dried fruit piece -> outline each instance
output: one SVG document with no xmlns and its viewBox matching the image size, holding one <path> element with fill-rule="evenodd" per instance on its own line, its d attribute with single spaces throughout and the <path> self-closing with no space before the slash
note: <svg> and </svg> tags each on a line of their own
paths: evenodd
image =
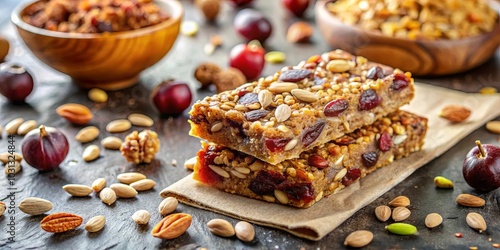
<svg viewBox="0 0 500 250">
<path fill-rule="evenodd" d="M 398 221 L 402 221 L 406 219 L 411 215 L 411 211 L 408 208 L 404 207 L 395 207 L 392 212 L 392 219 L 397 222 Z"/>
<path fill-rule="evenodd" d="M 333 100 L 326 104 L 323 111 L 326 117 L 336 117 L 338 116 L 349 107 L 349 103 L 347 100 L 343 99 L 335 99 L 337 100 Z"/>
<path fill-rule="evenodd" d="M 298 21 L 293 24 L 288 28 L 286 36 L 286 40 L 291 43 L 305 43 L 309 41 L 314 32 L 314 30 L 313 26 L 306 22 L 302 21 Z"/>
<path fill-rule="evenodd" d="M 417 233 L 418 231 L 416 227 L 410 224 L 404 223 L 393 223 L 389 225 L 384 228 L 389 231 L 391 233 L 399 235 L 413 235 Z"/>
<path fill-rule="evenodd" d="M 85 106 L 80 104 L 73 103 L 69 103 L 59 106 L 56 110 L 57 114 L 59 115 L 68 121 L 74 124 L 80 125 L 84 125 L 88 123 L 93 117 L 93 115 L 91 111 Z"/>
<path fill-rule="evenodd" d="M 441 109 L 439 116 L 440 116 L 450 121 L 450 122 L 457 123 L 465 121 L 470 115 L 471 114 L 471 110 L 461 105 L 447 105 Z"/>
<path fill-rule="evenodd" d="M 239 221 L 235 226 L 235 233 L 238 239 L 244 242 L 250 242 L 254 240 L 255 236 L 255 231 L 253 225 L 245 221 Z"/>
<path fill-rule="evenodd" d="M 350 185 L 361 177 L 361 170 L 358 168 L 352 168 L 348 170 L 347 169 L 346 175 L 342 178 L 342 182 L 341 182 L 344 186 L 348 186 Z"/>
<path fill-rule="evenodd" d="M 443 221 L 443 220 L 442 216 L 437 213 L 431 213 L 427 215 L 425 219 L 425 223 L 426 227 L 430 228 L 434 228 L 440 225 Z"/>
<path fill-rule="evenodd" d="M 399 74 L 395 74 L 394 77 L 393 82 L 390 87 L 393 90 L 398 91 L 405 88 L 409 86 L 409 83 L 410 81 L 407 76 L 401 73 L 397 73 Z"/>
<path fill-rule="evenodd" d="M 304 130 L 302 138 L 302 143 L 303 147 L 307 147 L 313 143 L 321 134 L 325 126 L 325 122 L 323 121 L 319 121 L 314 125 Z"/>
<path fill-rule="evenodd" d="M 89 232 L 97 232 L 101 230 L 105 226 L 106 220 L 104 216 L 101 215 L 93 217 L 86 223 L 84 228 Z"/>
<path fill-rule="evenodd" d="M 67 155 L 69 151 L 69 143 L 65 135 L 58 129 L 42 125 L 37 129 L 33 130 L 26 134 L 22 142 L 21 150 L 25 160 L 29 165 L 41 171 L 45 171 L 57 168 Z"/>
<path fill-rule="evenodd" d="M 485 200 L 479 197 L 469 194 L 461 194 L 457 196 L 456 201 L 458 204 L 463 206 L 470 207 L 481 207 L 485 205 Z"/>
<path fill-rule="evenodd" d="M 381 205 L 375 208 L 375 214 L 378 220 L 379 220 L 382 222 L 384 222 L 388 220 L 391 216 L 391 208 L 385 205 Z"/>
<path fill-rule="evenodd" d="M 288 70 L 282 71 L 278 79 L 279 82 L 288 82 L 295 83 L 307 78 L 308 78 L 312 75 L 312 71 L 308 69 L 292 69 Z"/>
<path fill-rule="evenodd" d="M 406 207 L 410 205 L 410 199 L 408 197 L 404 196 L 398 196 L 389 202 L 389 205 L 395 207 Z"/>
<path fill-rule="evenodd" d="M 160 147 L 160 141 L 156 132 L 149 130 L 145 130 L 141 132 L 134 131 L 128 135 L 126 137 L 120 148 L 121 153 L 125 157 L 127 161 L 132 162 L 136 164 L 143 163 L 151 163 L 154 158 Z"/>
<path fill-rule="evenodd" d="M 246 120 L 251 122 L 259 120 L 261 118 L 265 117 L 269 112 L 270 111 L 259 109 L 257 110 L 253 110 L 245 113 L 244 116 Z"/>
<path fill-rule="evenodd" d="M 59 233 L 71 230 L 81 225 L 83 220 L 80 216 L 73 214 L 61 212 L 59 213 L 55 213 L 44 217 L 40 223 L 42 229 L 48 232 L 55 233 Z"/>
<path fill-rule="evenodd" d="M 467 214 L 466 219 L 467 224 L 472 228 L 476 230 L 478 230 L 479 233 L 481 233 L 487 229 L 487 226 L 485 221 L 483 217 L 479 214 L 474 212 L 471 212 Z"/>
<path fill-rule="evenodd" d="M 356 230 L 358 231 L 351 232 L 346 238 L 343 245 L 352 247 L 359 248 L 363 247 L 369 244 L 373 239 L 373 233 L 367 230 Z"/>
<path fill-rule="evenodd" d="M 448 189 L 452 189 L 454 186 L 453 182 L 450 180 L 442 176 L 436 176 L 434 179 L 435 186 L 439 188 Z"/>
<path fill-rule="evenodd" d="M 380 136 L 379 140 L 378 141 L 378 145 L 380 150 L 384 152 L 385 152 L 389 151 L 392 146 L 392 140 L 391 135 L 387 132 L 383 132 Z"/>
<path fill-rule="evenodd" d="M 169 215 L 164 218 L 152 229 L 151 234 L 155 237 L 168 240 L 176 238 L 185 233 L 191 224 L 192 220 L 191 215 L 183 213 L 178 213 Z"/>
<path fill-rule="evenodd" d="M 377 152 L 373 151 L 371 151 L 369 152 L 363 153 L 361 159 L 364 166 L 368 168 L 375 166 L 378 161 L 379 156 L 378 156 Z"/>
<path fill-rule="evenodd" d="M 231 223 L 226 220 L 222 219 L 211 219 L 207 224 L 208 230 L 213 234 L 223 237 L 230 237 L 235 235 L 235 230 Z"/>
<path fill-rule="evenodd" d="M 371 89 L 370 89 L 363 91 L 359 99 L 358 111 L 359 110 L 361 111 L 366 110 L 370 110 L 376 107 L 381 104 L 382 100 L 382 98 L 377 94 L 375 90 Z"/>
<path fill-rule="evenodd" d="M 329 165 L 328 161 L 324 158 L 318 155 L 310 155 L 308 158 L 308 163 L 313 166 L 318 168 L 321 169 L 328 167 Z"/>
<path fill-rule="evenodd" d="M 366 77 L 368 79 L 370 79 L 375 80 L 384 78 L 385 75 L 383 70 L 379 65 L 371 67 L 367 72 Z"/>
</svg>

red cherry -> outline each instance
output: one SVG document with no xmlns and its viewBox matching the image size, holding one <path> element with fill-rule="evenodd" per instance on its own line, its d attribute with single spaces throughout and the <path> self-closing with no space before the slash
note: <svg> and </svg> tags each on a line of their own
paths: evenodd
<svg viewBox="0 0 500 250">
<path fill-rule="evenodd" d="M 247 39 L 247 41 L 256 40 L 262 43 L 269 38 L 272 32 L 272 26 L 270 22 L 261 12 L 251 9 L 243 9 L 238 12 L 235 17 L 233 24 L 237 32 Z"/>
<path fill-rule="evenodd" d="M 282 0 L 282 5 L 296 16 L 298 17 L 302 17 L 309 5 L 310 0 Z"/>
<path fill-rule="evenodd" d="M 249 4 L 253 2 L 253 0 L 231 0 L 229 1 L 233 3 L 233 5 L 240 7 L 238 6 L 243 6 Z"/>
<path fill-rule="evenodd" d="M 241 44 L 237 45 L 231 49 L 229 57 L 229 66 L 235 68 L 239 69 L 245 76 L 249 80 L 253 80 L 259 77 L 264 67 L 265 63 L 264 57 L 265 51 L 261 46 L 250 43 L 248 44 Z"/>
<path fill-rule="evenodd" d="M 490 144 L 481 145 L 480 141 L 476 141 L 477 147 L 472 148 L 467 154 L 463 164 L 463 176 L 468 185 L 482 192 L 488 192 L 497 189 L 500 185 L 500 147 Z"/>
<path fill-rule="evenodd" d="M 178 116 L 182 114 L 182 112 L 190 106 L 192 100 L 192 96 L 191 91 L 188 85 L 182 81 L 172 80 L 161 82 L 157 87 L 155 87 L 151 95 L 152 100 L 154 104 L 160 113 L 164 116 Z"/>
</svg>

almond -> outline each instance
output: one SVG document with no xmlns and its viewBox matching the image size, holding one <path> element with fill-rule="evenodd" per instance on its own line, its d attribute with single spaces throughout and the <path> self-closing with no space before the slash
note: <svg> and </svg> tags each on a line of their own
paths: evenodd
<svg viewBox="0 0 500 250">
<path fill-rule="evenodd" d="M 80 104 L 73 103 L 70 103 L 59 106 L 56 110 L 57 114 L 59 115 L 71 123 L 79 125 L 84 125 L 88 123 L 93 117 L 93 115 L 91 111 L 85 106 Z"/>
<path fill-rule="evenodd" d="M 7 163 L 4 168 L 4 173 L 8 175 L 11 175 L 19 173 L 22 169 L 22 167 L 19 161 L 14 161 L 16 162 Z"/>
<path fill-rule="evenodd" d="M 90 187 L 85 185 L 73 184 L 69 184 L 64 186 L 63 187 L 63 188 L 65 191 L 73 196 L 79 197 L 88 196 L 94 190 Z"/>
<path fill-rule="evenodd" d="M 430 228 L 434 228 L 440 225 L 443 221 L 443 220 L 442 216 L 437 213 L 431 213 L 427 215 L 425 219 L 425 223 L 426 227 Z"/>
<path fill-rule="evenodd" d="M 125 119 L 117 119 L 119 120 L 115 120 L 107 124 L 106 128 L 106 132 L 107 131 L 111 133 L 120 133 L 125 131 L 131 128 L 132 125 L 130 121 Z"/>
<path fill-rule="evenodd" d="M 491 121 L 486 123 L 486 128 L 489 132 L 497 134 L 500 134 L 500 121 Z"/>
<path fill-rule="evenodd" d="M 83 128 L 79 131 L 75 137 L 76 140 L 82 143 L 86 143 L 90 142 L 94 140 L 98 137 L 100 132 L 98 128 L 94 126 L 89 126 L 84 128 Z"/>
<path fill-rule="evenodd" d="M 104 216 L 100 215 L 98 216 L 93 217 L 86 223 L 84 228 L 89 232 L 97 232 L 101 230 L 104 226 L 106 222 L 106 220 Z"/>
<path fill-rule="evenodd" d="M 25 121 L 21 124 L 20 125 L 17 130 L 17 134 L 20 135 L 25 135 L 32 130 L 36 128 L 37 128 L 38 124 L 35 120 L 27 120 L 29 121 Z"/>
<path fill-rule="evenodd" d="M 458 204 L 463 206 L 470 207 L 481 207 L 485 205 L 485 200 L 479 197 L 469 194 L 461 194 L 457 196 L 456 201 Z"/>
<path fill-rule="evenodd" d="M 55 213 L 44 217 L 40 223 L 42 229 L 48 232 L 54 233 L 58 233 L 68 231 L 80 226 L 83 220 L 80 216 L 73 214 L 61 212 L 59 213 Z"/>
<path fill-rule="evenodd" d="M 373 233 L 369 231 L 365 230 L 358 230 L 349 234 L 346 238 L 344 242 L 344 245 L 356 248 L 360 248 L 365 246 L 369 244 L 373 239 Z"/>
<path fill-rule="evenodd" d="M 90 145 L 86 147 L 83 152 L 82 157 L 87 163 L 96 159 L 100 156 L 100 150 L 98 146 L 96 145 Z"/>
<path fill-rule="evenodd" d="M 27 197 L 20 202 L 18 206 L 21 211 L 27 214 L 32 215 L 40 215 L 45 213 L 49 211 L 53 208 L 53 204 L 49 201 L 41 198 L 33 197 Z"/>
<path fill-rule="evenodd" d="M 96 192 L 100 192 L 104 187 L 105 189 L 106 183 L 106 179 L 104 178 L 99 178 L 95 180 L 92 184 L 92 189 Z"/>
<path fill-rule="evenodd" d="M 398 196 L 389 202 L 389 205 L 395 207 L 406 207 L 410 205 L 410 201 L 408 197 L 404 196 Z"/>
<path fill-rule="evenodd" d="M 123 141 L 120 138 L 112 136 L 109 136 L 101 140 L 101 144 L 104 148 L 113 150 L 117 150 L 121 148 L 120 147 Z"/>
<path fill-rule="evenodd" d="M 8 164 L 9 161 L 16 161 L 21 162 L 23 158 L 21 154 L 15 152 L 12 154 L 8 152 L 4 152 L 0 153 L 0 162 L 5 163 L 3 164 Z"/>
<path fill-rule="evenodd" d="M 411 211 L 408 208 L 404 207 L 397 207 L 393 209 L 392 214 L 392 219 L 397 222 L 400 221 L 402 221 L 406 219 L 411 215 Z"/>
<path fill-rule="evenodd" d="M 156 182 L 150 179 L 144 179 L 128 184 L 137 191 L 144 191 L 152 189 L 156 184 Z"/>
<path fill-rule="evenodd" d="M 479 233 L 481 233 L 487 229 L 487 226 L 485 221 L 483 217 L 479 214 L 474 212 L 471 212 L 467 214 L 466 219 L 467 224 L 472 228 L 479 231 Z"/>
<path fill-rule="evenodd" d="M 137 181 L 142 180 L 148 178 L 143 174 L 135 172 L 130 172 L 128 173 L 123 173 L 118 175 L 117 178 L 120 182 L 126 184 L 130 184 Z"/>
<path fill-rule="evenodd" d="M 152 229 L 151 234 L 155 237 L 168 240 L 176 238 L 185 233 L 190 226 L 192 221 L 192 216 L 188 214 L 182 213 L 177 213 L 169 215 L 164 218 Z"/>
<path fill-rule="evenodd" d="M 0 216 L 2 216 L 6 209 L 6 207 L 5 203 L 1 202 L 0 203 Z"/>
<path fill-rule="evenodd" d="M 450 122 L 457 123 L 465 121 L 470 115 L 471 111 L 467 108 L 461 105 L 450 105 L 443 107 L 439 115 L 444 118 L 450 121 Z"/>
<path fill-rule="evenodd" d="M 151 216 L 149 212 L 146 210 L 137 210 L 132 216 L 133 221 L 140 225 L 148 224 L 149 221 Z"/>
<path fill-rule="evenodd" d="M 245 221 L 239 221 L 235 226 L 235 233 L 238 239 L 244 242 L 250 242 L 254 240 L 255 236 L 255 231 L 253 225 Z"/>
<path fill-rule="evenodd" d="M 173 212 L 177 207 L 178 205 L 178 201 L 176 198 L 172 197 L 167 197 L 160 203 L 158 208 L 160 215 L 162 215 L 163 216 Z"/>
<path fill-rule="evenodd" d="M 318 99 L 318 97 L 313 93 L 309 91 L 301 89 L 293 89 L 292 91 L 291 89 L 291 94 L 296 98 L 301 101 L 309 103 L 316 102 Z"/>
<path fill-rule="evenodd" d="M 121 198 L 132 198 L 136 196 L 137 195 L 137 191 L 133 188 L 127 185 L 119 183 L 117 183 L 110 185 L 110 187 L 115 193 L 116 195 L 117 196 Z"/>
<path fill-rule="evenodd" d="M 235 230 L 231 223 L 226 220 L 222 219 L 211 219 L 207 224 L 208 230 L 213 234 L 223 237 L 230 237 L 234 235 L 235 235 Z"/>
<path fill-rule="evenodd" d="M 387 221 L 391 216 L 391 208 L 385 205 L 379 205 L 375 210 L 375 214 L 378 220 L 382 221 L 383 222 Z"/>
<path fill-rule="evenodd" d="M 24 119 L 22 118 L 17 118 L 10 121 L 5 125 L 4 129 L 8 136 L 9 135 L 14 135 L 16 134 L 19 127 L 24 121 Z"/>
<path fill-rule="evenodd" d="M 110 188 L 103 188 L 99 194 L 99 196 L 102 202 L 108 205 L 110 205 L 114 203 L 116 201 L 117 197 L 115 191 Z"/>
<path fill-rule="evenodd" d="M 150 118 L 150 117 L 143 114 L 135 113 L 131 114 L 126 118 L 132 123 L 132 125 L 136 126 L 145 127 L 149 127 L 153 125 L 154 123 L 153 119 Z"/>
</svg>

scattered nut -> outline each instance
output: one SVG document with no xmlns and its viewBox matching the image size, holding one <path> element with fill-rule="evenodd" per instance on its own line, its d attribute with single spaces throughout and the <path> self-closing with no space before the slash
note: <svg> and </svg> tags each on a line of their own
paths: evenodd
<svg viewBox="0 0 500 250">
<path fill-rule="evenodd" d="M 200 9 L 204 16 L 207 21 L 214 21 L 217 17 L 220 11 L 221 7 L 221 0 L 195 0 L 195 5 Z"/>
<path fill-rule="evenodd" d="M 155 154 L 159 151 L 160 145 L 160 141 L 156 132 L 149 130 L 145 130 L 141 132 L 134 131 L 128 135 L 126 137 L 120 148 L 121 154 L 125 157 L 127 161 L 132 162 L 136 164 L 145 163 L 151 163 L 154 158 L 155 158 Z"/>
<path fill-rule="evenodd" d="M 106 220 L 104 216 L 101 215 L 93 217 L 86 223 L 84 228 L 89 232 L 97 232 L 101 230 L 105 226 Z"/>
<path fill-rule="evenodd" d="M 95 180 L 92 184 L 92 189 L 96 192 L 100 192 L 104 187 L 105 189 L 106 183 L 106 179 L 104 178 L 99 178 Z"/>
<path fill-rule="evenodd" d="M 208 230 L 213 234 L 223 237 L 230 237 L 234 235 L 235 235 L 235 230 L 231 223 L 226 220 L 222 219 L 211 219 L 207 224 Z"/>
<path fill-rule="evenodd" d="M 5 203 L 1 202 L 0 203 L 0 216 L 2 216 L 6 210 L 6 206 Z"/>
<path fill-rule="evenodd" d="M 88 162 L 92 161 L 96 159 L 100 156 L 100 150 L 98 146 L 96 145 L 90 145 L 85 148 L 83 153 L 82 156 L 83 159 Z"/>
<path fill-rule="evenodd" d="M 235 226 L 235 233 L 238 239 L 244 242 L 251 242 L 254 240 L 255 236 L 255 230 L 252 224 L 249 223 L 245 221 L 239 221 Z"/>
<path fill-rule="evenodd" d="M 14 161 L 16 162 L 11 162 L 6 164 L 4 168 L 4 173 L 8 175 L 16 174 L 20 172 L 22 170 L 22 166 L 19 161 Z M 12 165 L 13 163 L 13 167 Z"/>
<path fill-rule="evenodd" d="M 123 143 L 121 139 L 117 137 L 111 136 L 109 136 L 101 140 L 101 144 L 104 148 L 113 150 L 117 150 L 120 149 L 121 144 Z"/>
<path fill-rule="evenodd" d="M 34 120 L 27 120 L 29 121 L 25 121 L 21 124 L 19 126 L 17 130 L 17 134 L 22 136 L 27 134 L 30 131 L 38 127 L 38 123 Z"/>
<path fill-rule="evenodd" d="M 59 213 L 55 213 L 44 217 L 40 223 L 42 229 L 48 232 L 55 233 L 59 233 L 68 231 L 80 226 L 83 220 L 80 216 L 73 214 L 61 212 Z"/>
<path fill-rule="evenodd" d="M 436 176 L 434 179 L 435 186 L 439 188 L 448 189 L 452 189 L 454 186 L 453 182 L 446 178 L 441 176 Z"/>
<path fill-rule="evenodd" d="M 474 212 L 471 212 L 467 214 L 466 219 L 467 224 L 472 228 L 476 230 L 478 230 L 479 233 L 481 233 L 487 229 L 487 226 L 485 221 L 483 217 L 479 214 Z"/>
<path fill-rule="evenodd" d="M 469 194 L 461 194 L 457 196 L 456 201 L 458 204 L 463 206 L 470 207 L 481 207 L 485 205 L 485 200 L 479 197 Z"/>
<path fill-rule="evenodd" d="M 8 164 L 8 162 L 13 160 L 16 161 L 21 162 L 23 158 L 21 154 L 15 152 L 12 154 L 8 152 L 2 152 L 4 153 L 0 153 L 0 162 L 5 163 L 3 164 Z"/>
<path fill-rule="evenodd" d="M 363 247 L 369 244 L 373 239 L 373 233 L 367 230 L 358 230 L 349 234 L 346 238 L 343 245 L 352 247 L 359 248 Z"/>
<path fill-rule="evenodd" d="M 310 38 L 313 34 L 314 33 L 314 29 L 309 23 L 302 21 L 298 21 L 290 26 L 287 31 L 286 38 L 288 42 L 295 43 L 304 43 L 308 42 Z"/>
<path fill-rule="evenodd" d="M 219 93 L 227 90 L 231 90 L 236 88 L 246 83 L 248 81 L 247 80 L 244 74 L 238 69 L 230 67 L 230 68 L 221 71 L 214 75 L 213 82 L 214 83 Z"/>
<path fill-rule="evenodd" d="M 79 125 L 84 125 L 88 123 L 93 117 L 93 115 L 91 111 L 85 106 L 80 104 L 73 103 L 70 103 L 59 106 L 56 110 L 57 114 L 59 115 L 71 123 Z"/>
<path fill-rule="evenodd" d="M 486 123 L 486 128 L 489 132 L 497 134 L 500 134 L 500 121 L 491 121 Z"/>
<path fill-rule="evenodd" d="M 176 198 L 172 197 L 166 197 L 159 205 L 158 210 L 160 214 L 161 215 L 163 216 L 171 213 L 176 209 L 178 205 L 178 201 Z"/>
<path fill-rule="evenodd" d="M 385 205 L 381 205 L 377 207 L 376 206 L 375 212 L 375 216 L 376 214 L 377 219 L 383 222 L 387 221 L 391 216 L 391 208 Z"/>
<path fill-rule="evenodd" d="M 201 64 L 195 69 L 194 76 L 198 81 L 201 85 L 201 87 L 207 87 L 212 84 L 213 84 L 215 75 L 222 71 L 222 70 L 218 65 L 213 63 L 206 62 Z"/>
<path fill-rule="evenodd" d="M 23 212 L 30 215 L 40 215 L 45 213 L 49 211 L 53 208 L 53 204 L 49 201 L 45 199 L 34 197 L 28 197 L 24 199 L 19 203 L 18 208 Z"/>
<path fill-rule="evenodd" d="M 142 180 L 148 178 L 143 174 L 135 172 L 130 172 L 128 173 L 123 173 L 118 175 L 117 178 L 120 182 L 126 184 L 130 184 L 137 181 Z"/>
<path fill-rule="evenodd" d="M 131 113 L 133 114 L 128 115 L 127 119 L 131 122 L 131 124 L 135 126 L 148 127 L 152 126 L 154 123 L 153 119 L 143 114 L 135 113 Z"/>
<path fill-rule="evenodd" d="M 63 188 L 66 192 L 73 196 L 80 197 L 88 196 L 94 190 L 90 187 L 85 185 L 73 184 L 67 184 L 69 185 L 64 185 Z"/>
<path fill-rule="evenodd" d="M 182 213 L 177 213 L 169 215 L 164 218 L 152 229 L 151 234 L 155 237 L 168 240 L 176 238 L 185 233 L 190 226 L 192 221 L 192 216 L 188 214 Z"/>
<path fill-rule="evenodd" d="M 156 182 L 150 179 L 143 179 L 134 182 L 130 184 L 129 185 L 137 191 L 144 191 L 152 189 L 156 184 Z"/>
<path fill-rule="evenodd" d="M 88 98 L 93 101 L 99 103 L 104 103 L 108 100 L 108 96 L 107 94 L 104 90 L 96 88 L 93 88 L 89 90 L 88 94 Z"/>
<path fill-rule="evenodd" d="M 449 105 L 444 107 L 443 108 L 439 115 L 444 118 L 450 121 L 450 122 L 457 123 L 465 121 L 470 115 L 471 111 L 467 108 L 463 106 L 459 105 Z"/>
<path fill-rule="evenodd" d="M 437 213 L 431 213 L 427 215 L 425 219 L 425 223 L 426 227 L 430 228 L 434 228 L 440 225 L 443 221 L 443 220 L 442 216 Z"/>
<path fill-rule="evenodd" d="M 395 207 L 392 212 L 392 219 L 397 222 L 400 221 L 402 221 L 406 219 L 411 215 L 411 211 L 407 208 L 406 207 L 398 206 L 399 207 Z"/>
<path fill-rule="evenodd" d="M 14 135 L 16 134 L 19 127 L 24 121 L 24 119 L 22 118 L 17 118 L 10 121 L 6 124 L 4 128 L 8 136 L 9 135 Z"/>
<path fill-rule="evenodd" d="M 107 187 L 100 191 L 99 196 L 102 202 L 108 205 L 110 205 L 114 203 L 116 201 L 117 197 L 115 192 L 111 188 L 107 188 Z"/>
<path fill-rule="evenodd" d="M 149 221 L 151 216 L 149 212 L 146 210 L 137 210 L 132 216 L 133 221 L 140 225 L 148 224 Z"/>
<path fill-rule="evenodd" d="M 109 186 L 113 190 L 117 197 L 124 198 L 132 198 L 136 197 L 137 193 L 137 191 L 133 188 L 127 185 L 120 183 L 116 183 Z"/>
<path fill-rule="evenodd" d="M 129 120 L 125 119 L 117 119 L 107 124 L 106 128 L 106 132 L 107 131 L 111 133 L 119 133 L 124 132 L 129 129 L 131 128 L 132 124 Z"/>
<path fill-rule="evenodd" d="M 385 227 L 387 231 L 388 230 L 391 233 L 399 235 L 413 235 L 417 233 L 418 231 L 416 227 L 410 224 L 397 222 L 398 223 L 393 223 Z"/>
<path fill-rule="evenodd" d="M 100 132 L 98 128 L 94 126 L 89 126 L 84 128 L 83 128 L 79 131 L 75 137 L 76 140 L 82 143 L 86 143 L 90 142 L 94 140 L 98 137 Z"/>
<path fill-rule="evenodd" d="M 393 207 L 406 207 L 410 205 L 410 201 L 408 197 L 404 196 L 398 196 L 389 202 L 389 205 Z"/>
</svg>

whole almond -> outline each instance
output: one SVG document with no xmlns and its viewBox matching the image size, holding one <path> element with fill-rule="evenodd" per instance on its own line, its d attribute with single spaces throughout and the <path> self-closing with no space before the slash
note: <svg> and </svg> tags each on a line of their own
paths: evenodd
<svg viewBox="0 0 500 250">
<path fill-rule="evenodd" d="M 497 134 L 500 134 L 500 121 L 491 121 L 486 123 L 486 128 L 489 132 Z"/>
<path fill-rule="evenodd" d="M 126 119 L 117 119 L 119 120 L 115 120 L 107 124 L 106 128 L 106 132 L 107 131 L 111 133 L 118 133 L 123 132 L 131 128 L 132 125 L 130 121 Z"/>
<path fill-rule="evenodd" d="M 177 213 L 169 215 L 164 218 L 152 229 L 151 234 L 155 237 L 168 240 L 176 238 L 185 233 L 190 226 L 192 221 L 192 216 L 188 214 L 182 213 Z"/>
<path fill-rule="evenodd" d="M 98 128 L 94 126 L 89 126 L 84 128 L 83 128 L 79 131 L 75 137 L 76 140 L 82 143 L 86 143 L 90 142 L 94 140 L 98 137 L 100 132 Z"/>
<path fill-rule="evenodd" d="M 186 169 L 193 170 L 195 165 L 197 161 L 197 157 L 193 157 L 189 159 L 184 162 L 184 166 Z"/>
<path fill-rule="evenodd" d="M 118 150 L 120 147 L 123 141 L 120 138 L 112 136 L 109 136 L 101 140 L 101 145 L 107 149 L 116 150 Z"/>
<path fill-rule="evenodd" d="M 443 221 L 443 220 L 442 216 L 437 213 L 431 213 L 427 215 L 425 219 L 425 223 L 426 227 L 430 228 L 434 228 L 440 225 Z"/>
<path fill-rule="evenodd" d="M 461 105 L 448 105 L 444 107 L 443 107 L 439 115 L 444 118 L 450 121 L 450 122 L 457 123 L 465 121 L 470 115 L 471 113 L 470 109 L 467 108 Z"/>
<path fill-rule="evenodd" d="M 6 210 L 6 206 L 5 203 L 1 202 L 0 203 L 0 215 L 1 217 Z"/>
<path fill-rule="evenodd" d="M 269 86 L 268 90 L 272 92 L 277 93 L 289 92 L 294 89 L 298 89 L 298 85 L 296 83 L 286 82 L 274 82 Z"/>
<path fill-rule="evenodd" d="M 99 196 L 102 202 L 108 205 L 110 205 L 112 204 L 116 201 L 117 197 L 115 191 L 110 188 L 105 188 L 100 191 Z"/>
<path fill-rule="evenodd" d="M 395 207 L 392 212 L 392 219 L 397 222 L 400 221 L 402 221 L 406 219 L 411 215 L 411 211 L 408 208 L 404 207 Z"/>
<path fill-rule="evenodd" d="M 27 120 L 29 121 L 25 121 L 21 124 L 19 126 L 17 130 L 17 134 L 21 135 L 25 135 L 32 130 L 36 128 L 37 128 L 38 124 L 35 120 Z"/>
<path fill-rule="evenodd" d="M 269 90 L 265 89 L 260 91 L 259 90 L 258 97 L 259 103 L 260 103 L 262 108 L 267 108 L 272 102 L 273 95 L 272 94 Z"/>
<path fill-rule="evenodd" d="M 62 187 L 68 193 L 73 196 L 80 197 L 88 196 L 94 190 L 90 187 L 85 185 L 75 184 L 69 184 Z"/>
<path fill-rule="evenodd" d="M 90 145 L 86 147 L 83 152 L 82 157 L 87 163 L 96 159 L 100 156 L 100 150 L 98 146 L 96 145 Z"/>
<path fill-rule="evenodd" d="M 93 217 L 86 223 L 84 228 L 89 232 L 97 232 L 101 230 L 105 225 L 106 221 L 105 217 L 101 215 Z"/>
<path fill-rule="evenodd" d="M 105 103 L 108 99 L 108 95 L 104 90 L 96 88 L 93 88 L 89 90 L 88 95 L 89 99 L 95 102 L 100 103 Z"/>
<path fill-rule="evenodd" d="M 83 220 L 80 216 L 73 214 L 61 212 L 59 213 L 55 213 L 44 217 L 40 223 L 42 229 L 48 232 L 55 233 L 59 233 L 68 231 L 80 226 Z"/>
<path fill-rule="evenodd" d="M 458 204 L 463 206 L 470 207 L 481 207 L 485 205 L 485 200 L 479 197 L 469 194 L 461 194 L 457 196 L 456 201 Z"/>
<path fill-rule="evenodd" d="M 166 197 L 159 205 L 158 210 L 160 214 L 161 215 L 163 216 L 171 213 L 176 209 L 178 205 L 178 201 L 176 198 L 172 197 Z"/>
<path fill-rule="evenodd" d="M 487 229 L 487 226 L 485 221 L 483 217 L 479 214 L 474 212 L 471 212 L 467 214 L 466 219 L 467 224 L 472 228 L 479 231 L 479 233 L 481 233 Z"/>
<path fill-rule="evenodd" d="M 150 179 L 144 179 L 128 184 L 137 191 L 144 191 L 152 189 L 156 184 L 156 182 Z"/>
<path fill-rule="evenodd" d="M 91 111 L 85 106 L 80 104 L 73 103 L 70 103 L 59 106 L 56 110 L 57 114 L 59 115 L 71 123 L 79 125 L 84 125 L 88 123 L 93 117 L 93 115 Z"/>
<path fill-rule="evenodd" d="M 255 231 L 253 225 L 245 221 L 239 221 L 235 226 L 235 233 L 238 239 L 244 242 L 250 242 L 254 240 L 255 236 Z"/>
<path fill-rule="evenodd" d="M 137 210 L 132 216 L 133 221 L 140 225 L 148 224 L 149 221 L 151 216 L 149 212 L 146 210 Z"/>
<path fill-rule="evenodd" d="M 395 207 L 406 207 L 410 205 L 410 199 L 408 197 L 404 196 L 398 196 L 389 202 L 389 205 Z"/>
<path fill-rule="evenodd" d="M 145 175 L 137 172 L 130 172 L 126 173 L 123 173 L 118 175 L 117 178 L 120 182 L 126 184 L 130 184 L 137 181 L 142 180 L 147 178 Z"/>
<path fill-rule="evenodd" d="M 291 89 L 291 94 L 296 98 L 301 101 L 309 103 L 316 102 L 318 99 L 318 97 L 313 93 L 309 91 L 301 89 L 293 89 L 292 91 Z"/>
<path fill-rule="evenodd" d="M 127 185 L 119 183 L 115 183 L 115 184 L 110 185 L 110 188 L 117 194 L 115 195 L 121 198 L 131 198 L 136 197 L 137 193 L 137 191 L 133 188 Z"/>
<path fill-rule="evenodd" d="M 153 125 L 154 123 L 153 119 L 150 118 L 150 117 L 143 114 L 135 113 L 131 114 L 126 118 L 132 123 L 132 125 L 136 126 L 145 127 L 149 127 Z"/>
<path fill-rule="evenodd" d="M 223 237 L 230 237 L 234 235 L 235 235 L 235 230 L 231 223 L 226 220 L 222 219 L 211 219 L 207 224 L 208 230 L 213 234 Z"/>
<path fill-rule="evenodd" d="M 391 216 L 391 212 L 392 212 L 390 207 L 385 205 L 381 205 L 377 207 L 376 206 L 375 212 L 375 216 L 376 214 L 377 219 L 383 222 L 387 221 Z"/>
<path fill-rule="evenodd" d="M 278 106 L 275 111 L 275 117 L 277 122 L 283 122 L 287 120 L 291 115 L 291 107 L 286 104 L 282 104 Z"/>
<path fill-rule="evenodd" d="M 106 183 L 106 179 L 104 178 L 99 178 L 95 180 L 94 180 L 92 184 L 92 189 L 96 192 L 100 192 L 104 187 L 105 189 Z"/>
<path fill-rule="evenodd" d="M 13 152 L 12 154 L 8 152 L 2 152 L 4 153 L 0 153 L 0 161 L 5 164 L 8 164 L 9 161 L 16 161 L 21 162 L 23 158 L 21 154 Z"/>
<path fill-rule="evenodd" d="M 356 248 L 360 248 L 365 246 L 369 244 L 373 239 L 373 233 L 367 230 L 358 230 L 349 234 L 346 238 L 344 242 L 344 245 Z"/>
<path fill-rule="evenodd" d="M 14 135 L 16 134 L 19 127 L 24 121 L 24 119 L 22 118 L 17 118 L 10 121 L 6 124 L 4 129 L 8 136 L 9 135 Z"/>
<path fill-rule="evenodd" d="M 4 168 L 4 173 L 8 175 L 11 175 L 19 173 L 22 169 L 22 167 L 19 161 L 14 161 L 16 162 L 11 162 L 6 164 Z"/>
<path fill-rule="evenodd" d="M 32 215 L 40 215 L 45 213 L 49 211 L 53 208 L 53 204 L 49 201 L 45 199 L 34 197 L 27 197 L 20 202 L 18 206 L 21 211 L 27 214 Z"/>
</svg>

